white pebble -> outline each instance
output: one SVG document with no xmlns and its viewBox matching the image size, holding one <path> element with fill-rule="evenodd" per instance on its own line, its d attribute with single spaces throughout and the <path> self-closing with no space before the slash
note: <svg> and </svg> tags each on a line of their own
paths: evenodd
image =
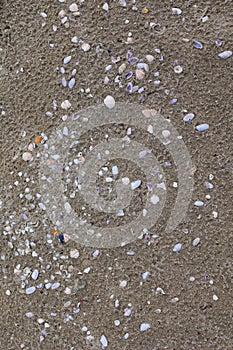
<svg viewBox="0 0 233 350">
<path fill-rule="evenodd" d="M 119 326 L 120 325 L 120 321 L 119 320 L 115 320 L 114 322 L 115 326 Z"/>
<path fill-rule="evenodd" d="M 205 123 L 203 124 L 201 124 L 196 126 L 196 130 L 200 132 L 203 132 L 209 129 L 209 125 Z"/>
<path fill-rule="evenodd" d="M 122 182 L 124 185 L 128 185 L 130 183 L 130 179 L 128 177 L 124 177 L 123 179 L 122 177 Z"/>
<path fill-rule="evenodd" d="M 231 55 L 232 57 L 232 51 L 228 50 L 229 51 L 225 51 L 223 52 L 218 54 L 218 57 L 222 59 L 226 59 L 230 57 Z"/>
<path fill-rule="evenodd" d="M 53 284 L 52 284 L 51 288 L 52 290 L 56 289 L 60 287 L 60 283 L 58 282 Z"/>
<path fill-rule="evenodd" d="M 67 100 L 63 101 L 61 104 L 61 108 L 67 110 L 71 107 L 71 103 Z"/>
<path fill-rule="evenodd" d="M 34 286 L 26 288 L 26 291 L 25 291 L 27 295 L 29 295 L 35 292 L 36 288 Z"/>
<path fill-rule="evenodd" d="M 110 10 L 109 9 L 109 7 L 108 3 L 104 3 L 104 4 L 102 8 L 106 11 Z"/>
<path fill-rule="evenodd" d="M 148 272 L 150 271 L 145 271 L 147 272 L 142 273 L 142 276 L 143 280 L 146 280 L 148 277 L 150 273 Z"/>
<path fill-rule="evenodd" d="M 39 273 L 37 269 L 33 271 L 31 276 L 33 280 L 37 280 Z"/>
<path fill-rule="evenodd" d="M 127 282 L 128 281 L 124 280 L 120 282 L 119 286 L 122 288 L 126 287 L 127 283 Z"/>
<path fill-rule="evenodd" d="M 187 114 L 183 117 L 183 121 L 185 122 L 189 122 L 193 120 L 195 115 L 193 113 L 189 113 Z"/>
<path fill-rule="evenodd" d="M 197 246 L 200 242 L 200 238 L 198 237 L 194 239 L 192 243 L 193 246 Z"/>
<path fill-rule="evenodd" d="M 68 56 L 66 57 L 65 57 L 63 61 L 65 65 L 66 64 L 67 64 L 71 61 L 72 57 L 73 56 Z"/>
<path fill-rule="evenodd" d="M 199 200 L 198 200 L 194 202 L 194 205 L 198 207 L 200 207 L 204 206 L 204 202 L 203 202 Z"/>
<path fill-rule="evenodd" d="M 108 342 L 106 337 L 104 336 L 106 335 L 102 335 L 100 339 L 100 341 L 102 345 L 104 348 L 108 346 Z"/>
<path fill-rule="evenodd" d="M 73 3 L 69 6 L 69 10 L 72 12 L 77 12 L 78 11 L 78 7 L 77 4 Z"/>
<path fill-rule="evenodd" d="M 28 161 L 32 159 L 32 154 L 29 152 L 24 152 L 22 156 L 22 158 L 24 161 Z"/>
<path fill-rule="evenodd" d="M 146 55 L 146 58 L 149 63 L 152 63 L 154 60 L 154 56 L 150 55 Z"/>
<path fill-rule="evenodd" d="M 159 197 L 158 196 L 154 194 L 151 198 L 150 200 L 153 205 L 154 203 L 154 205 L 158 203 L 159 201 Z"/>
<path fill-rule="evenodd" d="M 125 317 L 129 317 L 130 316 L 132 312 L 131 309 L 127 308 L 124 310 L 124 315 Z"/>
<path fill-rule="evenodd" d="M 151 327 L 150 324 L 146 323 L 142 323 L 140 326 L 140 331 L 142 332 L 147 330 Z"/>
<path fill-rule="evenodd" d="M 140 186 L 141 184 L 141 180 L 136 180 L 136 181 L 131 183 L 131 189 L 134 190 Z"/>
<path fill-rule="evenodd" d="M 80 254 L 79 255 L 79 251 L 76 249 L 72 250 L 70 252 L 70 257 L 76 259 L 78 258 Z"/>
<path fill-rule="evenodd" d="M 70 40 L 74 43 L 77 44 L 78 42 L 78 38 L 79 37 L 75 36 Z"/>
<path fill-rule="evenodd" d="M 115 107 L 115 101 L 113 97 L 109 95 L 104 99 L 104 103 L 107 108 L 111 109 Z"/>
<path fill-rule="evenodd" d="M 75 78 L 71 78 L 68 84 L 68 86 L 71 90 L 74 86 L 75 84 Z"/>
<path fill-rule="evenodd" d="M 88 43 L 84 43 L 81 45 L 81 49 L 85 52 L 89 51 L 90 49 L 90 45 Z"/>
<path fill-rule="evenodd" d="M 174 252 L 180 252 L 182 248 L 182 244 L 180 243 L 178 243 L 174 246 L 173 251 Z"/>
<path fill-rule="evenodd" d="M 113 175 L 117 175 L 119 173 L 118 168 L 117 166 L 113 166 L 112 169 L 112 173 Z"/>
<path fill-rule="evenodd" d="M 175 14 L 180 15 L 182 12 L 183 11 L 179 8 L 172 8 L 172 13 Z"/>
<path fill-rule="evenodd" d="M 174 67 L 174 71 L 177 75 L 178 74 L 182 73 L 183 69 L 182 66 L 178 65 Z"/>
<path fill-rule="evenodd" d="M 213 300 L 216 301 L 219 299 L 217 295 L 213 295 Z"/>
</svg>

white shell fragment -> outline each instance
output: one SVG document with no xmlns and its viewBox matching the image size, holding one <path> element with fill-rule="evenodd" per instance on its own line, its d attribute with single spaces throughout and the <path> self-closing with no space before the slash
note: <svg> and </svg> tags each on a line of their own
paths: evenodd
<svg viewBox="0 0 233 350">
<path fill-rule="evenodd" d="M 79 255 L 79 251 L 76 249 L 72 250 L 70 252 L 70 257 L 76 259 L 78 258 L 80 254 Z"/>
<path fill-rule="evenodd" d="M 109 11 L 109 7 L 108 3 L 104 3 L 103 8 L 102 6 L 103 10 L 108 11 Z"/>
<path fill-rule="evenodd" d="M 115 107 L 115 99 L 111 96 L 109 95 L 104 99 L 104 103 L 107 108 L 111 109 Z"/>
<path fill-rule="evenodd" d="M 104 348 L 108 346 L 108 342 L 106 336 L 104 335 L 102 335 L 100 339 L 100 341 L 102 345 Z"/>
<path fill-rule="evenodd" d="M 209 129 L 209 124 L 203 123 L 205 124 L 201 124 L 196 126 L 196 130 L 200 132 L 203 132 Z"/>
<path fill-rule="evenodd" d="M 142 323 L 140 326 L 140 331 L 142 332 L 147 330 L 151 327 L 150 324 L 146 323 Z"/>
<path fill-rule="evenodd" d="M 222 59 L 226 59 L 230 57 L 231 55 L 232 57 L 232 51 L 230 50 L 226 50 L 228 51 L 225 51 L 221 53 L 218 54 L 218 57 Z"/>
</svg>

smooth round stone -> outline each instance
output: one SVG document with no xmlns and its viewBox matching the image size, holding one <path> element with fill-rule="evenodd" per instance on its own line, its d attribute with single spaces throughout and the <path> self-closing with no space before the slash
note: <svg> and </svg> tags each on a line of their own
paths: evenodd
<svg viewBox="0 0 233 350">
<path fill-rule="evenodd" d="M 25 291 L 27 295 L 33 294 L 35 292 L 36 288 L 33 286 L 25 289 L 27 290 Z"/>
<path fill-rule="evenodd" d="M 198 200 L 194 202 L 194 205 L 198 207 L 200 207 L 204 206 L 204 202 L 203 202 L 199 200 Z"/>
<path fill-rule="evenodd" d="M 32 154 L 29 152 L 24 152 L 22 156 L 22 159 L 25 161 L 30 161 L 32 158 Z"/>
<path fill-rule="evenodd" d="M 226 59 L 232 56 L 232 51 L 230 50 L 226 50 L 228 51 L 225 51 L 221 53 L 218 54 L 218 57 L 222 59 Z"/>
<path fill-rule="evenodd" d="M 183 117 L 183 121 L 185 122 L 189 122 L 193 120 L 195 116 L 193 113 L 189 113 L 187 114 Z"/>
<path fill-rule="evenodd" d="M 201 42 L 195 41 L 194 42 L 194 47 L 198 49 L 202 49 L 203 48 L 203 44 Z"/>
<path fill-rule="evenodd" d="M 115 107 L 115 101 L 113 97 L 109 95 L 104 99 L 104 103 L 107 108 L 111 109 Z"/>
<path fill-rule="evenodd" d="M 73 56 L 68 56 L 64 58 L 63 63 L 66 64 L 67 64 L 71 61 L 72 57 Z"/>
<path fill-rule="evenodd" d="M 192 243 L 193 246 L 197 246 L 200 242 L 200 238 L 198 237 L 194 239 Z"/>
<path fill-rule="evenodd" d="M 205 123 L 203 124 L 201 124 L 196 126 L 196 130 L 200 132 L 203 132 L 209 129 L 209 125 Z"/>
<path fill-rule="evenodd" d="M 57 283 L 52 284 L 51 288 L 52 290 L 56 289 L 60 287 L 60 283 L 59 282 L 55 282 Z"/>
</svg>

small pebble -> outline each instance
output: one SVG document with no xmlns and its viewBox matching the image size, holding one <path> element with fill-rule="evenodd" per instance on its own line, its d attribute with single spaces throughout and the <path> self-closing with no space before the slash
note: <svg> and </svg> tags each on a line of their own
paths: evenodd
<svg viewBox="0 0 233 350">
<path fill-rule="evenodd" d="M 85 52 L 89 51 L 90 49 L 90 45 L 88 43 L 84 43 L 81 45 L 81 49 Z"/>
<path fill-rule="evenodd" d="M 183 72 L 183 70 L 182 66 L 178 65 L 174 67 L 174 72 L 177 74 L 179 74 Z"/>
<path fill-rule="evenodd" d="M 101 7 L 107 12 L 109 11 L 109 7 L 108 3 L 103 3 L 105 4 Z"/>
<path fill-rule="evenodd" d="M 63 101 L 61 104 L 61 108 L 67 110 L 71 107 L 71 103 L 67 100 Z"/>
<path fill-rule="evenodd" d="M 64 58 L 63 63 L 66 64 L 67 64 L 71 61 L 72 57 L 73 56 L 68 56 Z"/>
<path fill-rule="evenodd" d="M 128 281 L 125 280 L 121 281 L 119 285 L 121 288 L 125 288 L 127 284 L 127 282 Z"/>
<path fill-rule="evenodd" d="M 24 152 L 22 156 L 22 159 L 25 161 L 30 161 L 32 158 L 32 154 L 29 152 Z"/>
<path fill-rule="evenodd" d="M 183 117 L 183 121 L 185 122 L 189 122 L 193 120 L 195 116 L 193 113 L 189 113 L 187 114 Z"/>
<path fill-rule="evenodd" d="M 213 295 L 213 300 L 216 301 L 219 299 L 217 295 Z"/>
<path fill-rule="evenodd" d="M 225 51 L 221 53 L 218 54 L 218 57 L 222 59 L 226 59 L 232 56 L 232 51 L 228 50 L 226 51 Z"/>
<path fill-rule="evenodd" d="M 70 257 L 76 259 L 78 258 L 80 254 L 79 255 L 79 251 L 76 249 L 72 250 L 70 252 Z"/>
<path fill-rule="evenodd" d="M 193 246 L 197 246 L 200 242 L 200 238 L 198 237 L 194 239 L 192 243 Z"/>
<path fill-rule="evenodd" d="M 52 290 L 56 289 L 60 287 L 60 283 L 58 282 L 53 284 L 52 284 L 51 288 Z"/>
<path fill-rule="evenodd" d="M 178 243 L 174 246 L 173 251 L 174 252 L 180 252 L 182 248 L 182 244 L 180 243 Z"/>
<path fill-rule="evenodd" d="M 102 335 L 100 339 L 100 341 L 102 345 L 104 348 L 108 346 L 108 342 L 106 337 L 104 336 L 106 335 Z"/>
<path fill-rule="evenodd" d="M 205 124 L 201 124 L 196 126 L 196 130 L 200 132 L 203 132 L 209 129 L 209 124 L 203 123 Z"/>
<path fill-rule="evenodd" d="M 198 207 L 200 207 L 204 206 L 204 202 L 203 202 L 199 200 L 198 200 L 194 202 L 194 205 Z"/>
<path fill-rule="evenodd" d="M 78 7 L 77 4 L 73 3 L 69 6 L 69 10 L 72 12 L 77 12 L 78 11 Z"/>
<path fill-rule="evenodd" d="M 75 78 L 71 78 L 68 84 L 68 86 L 71 90 L 74 86 L 75 84 Z"/>
<path fill-rule="evenodd" d="M 146 323 L 142 323 L 140 326 L 140 331 L 142 332 L 147 330 L 151 327 L 150 324 Z"/>
<path fill-rule="evenodd" d="M 172 8 L 172 13 L 175 14 L 180 15 L 182 12 L 183 11 L 179 8 Z"/>
<path fill-rule="evenodd" d="M 115 101 L 113 97 L 109 95 L 104 99 L 104 103 L 107 108 L 111 109 L 115 107 Z"/>
<path fill-rule="evenodd" d="M 141 185 L 141 180 L 136 180 L 136 181 L 131 183 L 131 190 L 135 190 L 137 188 Z"/>
<path fill-rule="evenodd" d="M 193 44 L 195 48 L 200 49 L 204 48 L 203 47 L 203 44 L 202 43 L 198 41 L 194 41 L 194 44 Z"/>
<path fill-rule="evenodd" d="M 29 295 L 35 292 L 36 289 L 37 288 L 33 286 L 31 287 L 26 288 L 26 291 L 25 291 L 27 295 Z"/>
<path fill-rule="evenodd" d="M 39 271 L 37 270 L 35 270 L 33 271 L 31 276 L 33 280 L 37 280 L 39 273 Z"/>
</svg>

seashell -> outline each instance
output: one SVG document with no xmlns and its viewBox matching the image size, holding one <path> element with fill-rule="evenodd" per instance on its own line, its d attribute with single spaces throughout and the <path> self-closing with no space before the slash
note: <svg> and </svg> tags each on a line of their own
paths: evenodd
<svg viewBox="0 0 233 350">
<path fill-rule="evenodd" d="M 118 69 L 118 73 L 121 74 L 123 73 L 126 68 L 126 64 L 124 62 L 123 65 L 122 63 Z"/>
<path fill-rule="evenodd" d="M 76 249 L 72 250 L 70 252 L 70 257 L 76 259 L 80 256 L 79 251 Z"/>
<path fill-rule="evenodd" d="M 136 75 L 136 79 L 138 80 L 140 80 L 144 79 L 145 75 L 145 72 L 141 69 L 136 69 L 136 73 L 135 71 Z"/>
</svg>

